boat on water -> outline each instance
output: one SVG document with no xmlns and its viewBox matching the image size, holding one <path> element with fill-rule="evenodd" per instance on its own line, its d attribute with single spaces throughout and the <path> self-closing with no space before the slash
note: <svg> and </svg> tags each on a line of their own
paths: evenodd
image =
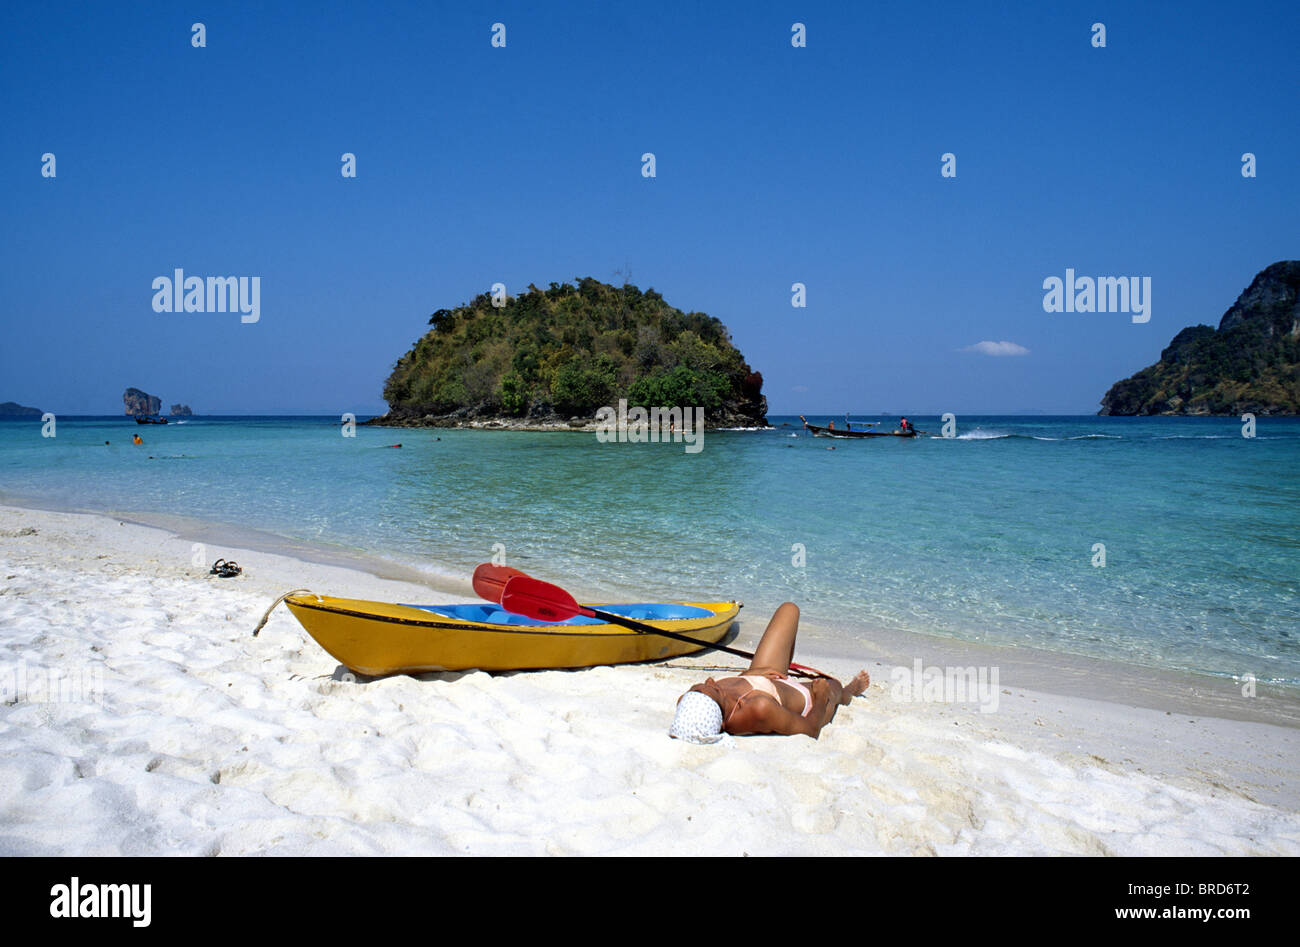
<svg viewBox="0 0 1300 947">
<path fill-rule="evenodd" d="M 804 417 L 800 416 L 805 428 L 815 436 L 837 438 L 868 438 L 889 437 L 914 438 L 920 433 L 915 430 L 903 431 L 899 430 L 891 431 L 860 431 L 848 429 L 837 429 L 832 427 L 809 424 Z"/>
<path fill-rule="evenodd" d="M 658 660 L 698 652 L 721 640 L 733 624 L 742 604 L 735 602 L 604 604 L 589 606 L 691 637 L 697 644 L 659 636 L 580 616 L 561 622 L 544 622 L 508 612 L 494 603 L 431 605 L 392 604 L 325 596 L 302 592 L 287 595 L 283 600 L 300 624 L 328 653 L 353 672 L 369 676 L 451 670 L 477 669 L 491 671 L 577 668 Z"/>
<path fill-rule="evenodd" d="M 169 423 L 168 419 L 155 415 L 146 415 L 138 414 L 133 416 L 137 424 L 162 424 L 164 425 Z"/>
</svg>

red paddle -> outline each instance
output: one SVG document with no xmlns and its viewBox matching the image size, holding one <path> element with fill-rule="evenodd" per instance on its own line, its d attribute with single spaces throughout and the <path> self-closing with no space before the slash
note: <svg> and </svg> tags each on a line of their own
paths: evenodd
<svg viewBox="0 0 1300 947">
<path fill-rule="evenodd" d="M 486 562 L 477 566 L 473 574 L 472 583 L 475 593 L 485 600 L 500 604 L 506 583 L 513 577 L 525 575 L 522 571 L 502 565 Z"/>
<path fill-rule="evenodd" d="M 561 588 L 513 570 L 516 574 L 507 578 L 499 604 L 508 611 L 538 620 L 559 622 L 578 616 L 595 618 L 640 632 L 676 639 L 753 660 L 754 654 L 742 650 L 702 641 L 689 636 L 668 631 L 613 613 L 580 605 L 568 592 Z M 806 677 L 826 676 L 815 670 L 792 663 L 788 666 L 791 671 Z M 481 584 L 486 588 L 494 589 L 496 583 L 484 580 Z"/>
</svg>

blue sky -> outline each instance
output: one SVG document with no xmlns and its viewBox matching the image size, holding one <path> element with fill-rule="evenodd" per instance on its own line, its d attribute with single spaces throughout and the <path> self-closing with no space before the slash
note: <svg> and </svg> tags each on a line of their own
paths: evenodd
<svg viewBox="0 0 1300 947">
<path fill-rule="evenodd" d="M 5 4 L 0 12 L 1 301 L 0 398 L 66 413 L 118 413 L 128 384 L 207 413 L 376 413 L 390 366 L 425 330 L 428 315 L 503 282 L 512 291 L 586 275 L 658 289 L 671 304 L 719 316 L 765 382 L 771 412 L 1092 413 L 1108 385 L 1150 363 L 1182 326 L 1217 320 L 1260 268 L 1298 255 L 1300 7 L 1293 3 L 820 4 L 816 3 L 258 4 Z M 154 313 L 152 280 L 180 266 L 188 275 L 261 276 L 261 321 L 249 326 L 230 314 Z M 1151 277 L 1152 320 L 1139 326 L 1123 313 L 1044 313 L 1042 281 L 1071 267 L 1082 275 Z M 1000 358 L 962 350 L 983 341 L 1013 341 L 1030 354 Z M 807 308 L 791 308 L 791 283 L 807 284 Z M 1257 155 L 1258 178 L 1241 177 L 1241 153 Z M 340 176 L 342 153 L 357 154 L 357 178 Z M 957 178 L 939 176 L 942 153 L 956 154 Z M 806 23 L 807 48 L 790 46 L 792 23 Z M 193 22 L 206 24 L 207 48 L 190 46 Z M 642 153 L 656 154 L 657 178 L 641 177 Z M 41 177 L 41 155 L 56 154 L 57 178 Z M 491 48 L 492 23 L 506 24 L 506 48 Z M 1091 46 L 1093 22 L 1106 24 L 1106 49 Z"/>
</svg>

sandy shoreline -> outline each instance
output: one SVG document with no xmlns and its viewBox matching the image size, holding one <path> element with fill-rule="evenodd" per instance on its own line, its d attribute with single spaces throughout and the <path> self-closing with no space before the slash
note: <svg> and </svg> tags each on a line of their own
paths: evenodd
<svg viewBox="0 0 1300 947">
<path fill-rule="evenodd" d="M 675 696 L 729 656 L 707 653 L 653 666 L 500 675 L 446 674 L 351 682 L 282 608 L 255 640 L 250 630 L 275 596 L 292 588 L 387 601 L 443 602 L 470 598 L 450 577 L 376 575 L 350 564 L 222 545 L 214 527 L 197 553 L 185 523 L 172 532 L 99 515 L 0 506 L 0 667 L 6 699 L 0 710 L 0 854 L 319 854 L 352 853 L 599 854 L 1300 854 L 1300 715 L 1290 694 L 1243 697 L 1237 683 L 1023 651 L 882 634 L 864 660 L 818 644 L 800 659 L 843 676 L 864 665 L 875 682 L 816 742 L 801 738 L 745 738 L 728 748 L 684 746 L 665 737 Z M 1000 675 L 985 704 L 900 700 L 900 682 L 918 658 L 925 667 L 991 665 Z M 92 686 L 69 699 L 49 700 L 54 671 Z M 216 557 L 238 559 L 246 574 L 226 581 L 205 573 Z M 747 615 L 738 644 L 752 648 L 766 616 Z"/>
</svg>

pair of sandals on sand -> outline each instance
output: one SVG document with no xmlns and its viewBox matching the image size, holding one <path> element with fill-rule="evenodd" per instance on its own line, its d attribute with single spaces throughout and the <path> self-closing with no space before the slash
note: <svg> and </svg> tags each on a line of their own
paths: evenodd
<svg viewBox="0 0 1300 947">
<path fill-rule="evenodd" d="M 218 559 L 214 564 L 209 574 L 213 574 L 223 578 L 238 576 L 242 573 L 241 567 L 233 561 L 228 561 L 224 559 Z"/>
</svg>

